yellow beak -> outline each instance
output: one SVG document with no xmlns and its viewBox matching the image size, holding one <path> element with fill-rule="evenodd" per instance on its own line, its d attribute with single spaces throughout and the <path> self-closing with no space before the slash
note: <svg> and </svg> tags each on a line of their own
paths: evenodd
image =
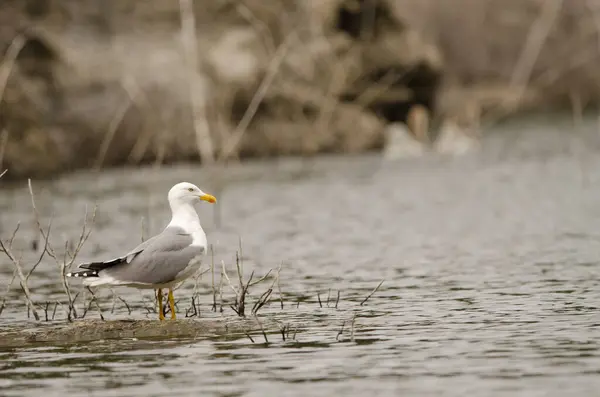
<svg viewBox="0 0 600 397">
<path fill-rule="evenodd" d="M 205 194 L 198 197 L 202 200 L 206 201 L 210 203 L 216 203 L 216 201 L 217 201 L 215 197 L 209 194 Z"/>
</svg>

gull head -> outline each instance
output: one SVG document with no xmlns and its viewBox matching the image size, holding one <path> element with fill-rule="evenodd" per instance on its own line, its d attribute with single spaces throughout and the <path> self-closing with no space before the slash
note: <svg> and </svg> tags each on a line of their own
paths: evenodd
<svg viewBox="0 0 600 397">
<path fill-rule="evenodd" d="M 186 182 L 182 182 L 175 185 L 169 190 L 168 197 L 169 203 L 173 206 L 177 206 L 183 204 L 193 204 L 199 200 L 206 201 L 210 203 L 216 203 L 217 199 L 213 196 L 204 192 L 199 188 L 193 184 Z"/>
</svg>

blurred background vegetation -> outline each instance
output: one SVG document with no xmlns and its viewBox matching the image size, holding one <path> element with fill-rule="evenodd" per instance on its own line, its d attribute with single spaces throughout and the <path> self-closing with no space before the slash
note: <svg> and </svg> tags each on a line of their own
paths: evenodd
<svg viewBox="0 0 600 397">
<path fill-rule="evenodd" d="M 318 153 L 351 153 L 380 150 L 386 145 L 386 128 L 393 123 L 405 123 L 416 104 L 425 108 L 432 127 L 430 138 L 436 138 L 436 126 L 450 119 L 460 128 L 489 123 L 524 112 L 565 110 L 579 115 L 595 106 L 600 93 L 600 0 L 90 0 L 1 0 L 0 9 L 0 170 L 8 168 L 7 178 L 48 177 L 70 170 L 130 164 L 166 164 L 178 161 L 224 162 L 249 157 L 289 155 L 311 156 Z"/>
</svg>

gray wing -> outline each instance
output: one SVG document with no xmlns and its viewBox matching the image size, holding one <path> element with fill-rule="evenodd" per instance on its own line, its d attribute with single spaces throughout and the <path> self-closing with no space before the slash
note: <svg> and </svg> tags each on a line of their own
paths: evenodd
<svg viewBox="0 0 600 397">
<path fill-rule="evenodd" d="M 124 256 L 109 261 L 84 264 L 79 266 L 83 268 L 100 271 L 108 276 L 120 281 L 130 283 L 157 284 L 167 283 L 176 279 L 178 275 L 188 267 L 190 263 L 204 253 L 204 247 L 190 246 L 193 240 L 191 236 L 176 228 L 167 228 L 161 233 L 141 244 Z"/>
<path fill-rule="evenodd" d="M 153 244 L 164 232 L 143 242 L 126 254 L 122 256 L 112 259 L 106 261 L 92 262 L 82 263 L 77 266 L 79 268 L 97 271 L 103 270 L 122 263 L 130 263 L 136 255 L 143 251 L 147 247 Z"/>
</svg>

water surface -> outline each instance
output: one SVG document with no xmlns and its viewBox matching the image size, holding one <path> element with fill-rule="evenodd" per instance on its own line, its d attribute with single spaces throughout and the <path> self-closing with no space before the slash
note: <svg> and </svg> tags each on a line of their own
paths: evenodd
<svg viewBox="0 0 600 397">
<path fill-rule="evenodd" d="M 84 394 L 95 396 L 163 396 L 172 392 L 182 396 L 327 396 L 340 395 L 531 396 L 593 395 L 600 386 L 600 229 L 600 137 L 592 121 L 576 132 L 568 122 L 501 127 L 486 139 L 483 152 L 455 160 L 438 156 L 386 163 L 376 155 L 321 158 L 311 163 L 297 160 L 256 161 L 211 172 L 195 166 L 73 174 L 52 182 L 33 182 L 44 224 L 55 212 L 52 236 L 55 247 L 78 238 L 84 212 L 98 202 L 96 224 L 79 260 L 118 255 L 140 241 L 142 232 L 157 233 L 169 219 L 165 191 L 181 179 L 193 182 L 219 197 L 218 207 L 197 206 L 218 262 L 224 260 L 232 280 L 235 276 L 233 260 L 241 236 L 246 277 L 253 270 L 258 278 L 281 264 L 282 311 L 276 291 L 271 304 L 259 313 L 292 329 L 284 340 L 280 333 L 268 334 L 268 345 L 260 333 L 223 338 L 213 336 L 194 340 L 119 340 L 61 346 L 25 347 L 0 351 L 0 395 L 9 396 Z M 14 246 L 25 249 L 25 258 L 36 257 L 27 250 L 35 236 L 26 185 L 3 190 L 0 199 L 2 237 L 7 238 L 16 222 L 23 222 Z M 153 294 L 124 288 L 114 291 L 129 303 L 132 313 L 118 300 L 114 306 L 110 290 L 99 294 L 106 319 L 155 317 L 145 309 Z M 44 261 L 29 282 L 38 302 L 64 300 L 54 261 Z M 29 323 L 16 284 L 0 317 L 0 327 L 7 328 Z M 207 273 L 198 283 L 200 316 L 211 318 L 235 316 L 226 304 L 223 313 L 212 313 L 211 279 Z M 193 291 L 192 281 L 176 293 L 183 318 Z M 0 278 L 4 286 L 12 274 L 11 266 L 2 258 Z M 256 285 L 248 299 L 252 303 L 269 285 Z M 382 279 L 384 284 L 363 306 L 359 304 Z M 225 301 L 231 301 L 232 291 L 225 287 Z"/>
</svg>

